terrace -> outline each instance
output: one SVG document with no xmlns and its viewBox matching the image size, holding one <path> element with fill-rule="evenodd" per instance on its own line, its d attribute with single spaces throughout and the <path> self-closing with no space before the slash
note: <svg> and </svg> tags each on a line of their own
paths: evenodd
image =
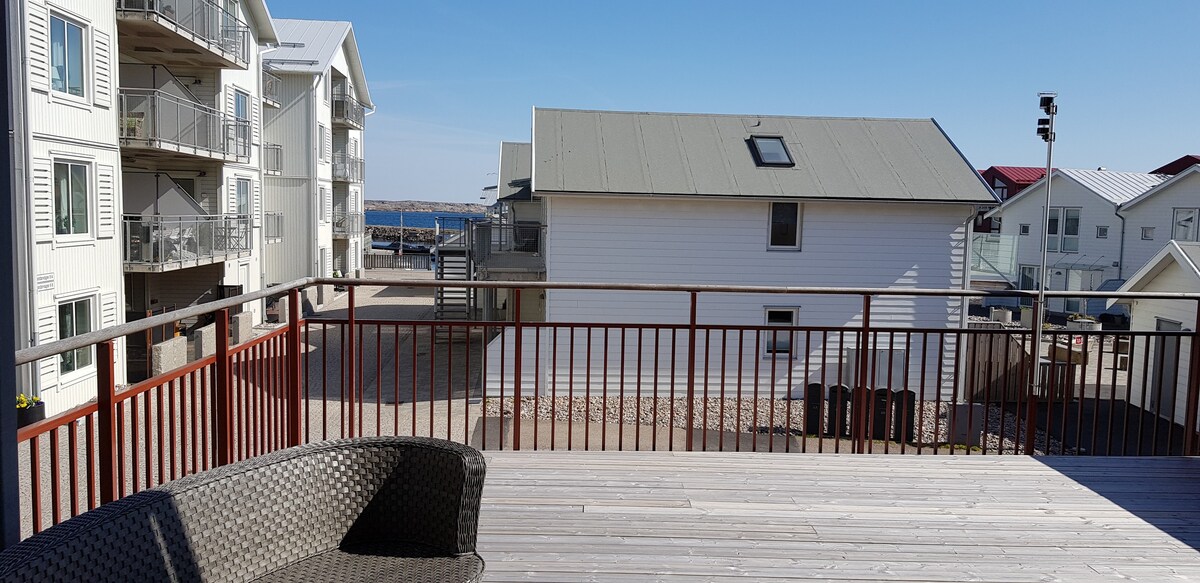
<svg viewBox="0 0 1200 583">
<path fill-rule="evenodd" d="M 1189 493 L 1200 476 L 1197 454 L 1197 405 L 1200 353 L 1195 332 L 1056 332 L 1047 335 L 1045 386 L 1033 391 L 1034 358 L 1029 351 L 1029 329 L 908 328 L 889 322 L 879 306 L 898 295 L 962 299 L 989 294 L 957 290 L 853 290 L 741 287 L 611 285 L 521 282 L 522 289 L 640 291 L 690 306 L 688 320 L 647 323 L 521 321 L 431 321 L 434 281 L 308 279 L 20 351 L 16 362 L 28 367 L 80 348 L 95 347 L 97 400 L 18 430 L 24 536 L 102 503 L 193 472 L 301 443 L 362 435 L 430 435 L 475 445 L 490 459 L 478 544 L 491 580 L 647 580 L 713 580 L 781 577 L 835 580 L 982 580 L 1015 581 L 1179 578 L 1200 568 L 1200 504 Z M 209 313 L 215 315 L 216 351 L 169 373 L 126 387 L 119 385 L 115 355 L 123 336 Z M 729 293 L 850 297 L 864 308 L 855 326 L 832 327 L 717 324 L 703 309 L 705 296 Z M 230 309 L 281 293 L 295 307 L 318 286 L 346 286 L 347 293 L 307 316 L 288 309 L 284 325 L 232 346 Z M 1183 294 L 1123 294 L 1196 303 L 1200 298 Z M 1122 349 L 1140 356 L 1125 371 L 1116 365 Z M 504 282 L 454 282 L 459 287 L 504 288 Z M 1166 378 L 1157 364 L 1173 364 L 1178 376 Z M 1179 392 L 1167 408 L 1164 391 Z"/>
</svg>

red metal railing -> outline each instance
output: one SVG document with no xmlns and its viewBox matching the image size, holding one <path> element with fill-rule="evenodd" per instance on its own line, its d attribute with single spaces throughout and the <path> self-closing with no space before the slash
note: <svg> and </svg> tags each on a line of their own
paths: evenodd
<svg viewBox="0 0 1200 583">
<path fill-rule="evenodd" d="M 702 322 L 698 296 L 765 288 L 662 288 L 689 298 L 686 323 L 529 322 L 516 309 L 510 322 L 361 318 L 359 286 L 379 283 L 341 279 L 304 281 L 216 302 L 216 352 L 175 370 L 127 387 L 118 387 L 115 338 L 207 311 L 196 307 L 18 353 L 19 364 L 87 345 L 96 345 L 97 400 L 19 430 L 17 438 L 23 456 L 22 505 L 28 505 L 23 528 L 26 535 L 106 502 L 192 473 L 304 442 L 365 435 L 429 435 L 469 443 L 482 449 L 571 449 L 906 453 L 927 454 L 1177 455 L 1198 453 L 1197 410 L 1200 399 L 1200 345 L 1194 331 L 1050 331 L 1044 364 L 1036 368 L 1029 329 L 881 326 L 872 322 L 872 296 L 890 293 L 882 290 L 775 290 L 779 293 L 857 293 L 864 298 L 859 327 L 722 325 Z M 299 309 L 289 309 L 287 325 L 231 347 L 229 308 L 286 291 L 291 306 L 299 306 L 300 290 L 311 283 L 348 285 L 344 314 L 299 319 Z M 436 282 L 393 282 L 408 287 L 432 287 Z M 570 288 L 573 284 L 521 284 L 527 287 Z M 1200 298 L 1175 294 L 1170 298 L 1197 304 Z M 513 289 L 513 306 L 520 306 L 521 289 Z M 576 284 L 581 289 L 622 289 Z"/>
</svg>

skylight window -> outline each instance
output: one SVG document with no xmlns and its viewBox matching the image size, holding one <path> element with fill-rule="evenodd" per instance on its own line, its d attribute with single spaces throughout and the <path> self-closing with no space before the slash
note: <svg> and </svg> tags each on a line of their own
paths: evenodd
<svg viewBox="0 0 1200 583">
<path fill-rule="evenodd" d="M 787 149 L 782 137 L 774 136 L 751 136 L 750 143 L 757 165 L 762 166 L 775 166 L 792 167 L 794 163 Z"/>
</svg>

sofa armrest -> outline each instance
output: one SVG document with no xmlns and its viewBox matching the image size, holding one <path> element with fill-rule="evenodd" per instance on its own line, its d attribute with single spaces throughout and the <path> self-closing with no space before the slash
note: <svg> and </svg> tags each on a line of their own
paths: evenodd
<svg viewBox="0 0 1200 583">
<path fill-rule="evenodd" d="M 393 438 L 370 438 L 359 440 L 357 445 L 371 447 L 377 444 L 383 447 L 381 460 L 362 470 L 369 472 L 368 481 L 378 483 L 378 488 L 353 523 L 340 545 L 344 548 L 384 542 L 405 542 L 432 547 L 438 551 L 454 555 L 474 552 L 475 548 L 481 495 L 485 472 L 485 463 L 482 454 L 466 445 L 436 439 L 413 437 Z"/>
</svg>

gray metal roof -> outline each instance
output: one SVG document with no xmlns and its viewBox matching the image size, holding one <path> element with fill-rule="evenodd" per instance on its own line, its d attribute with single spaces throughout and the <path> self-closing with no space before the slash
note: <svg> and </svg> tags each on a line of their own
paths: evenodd
<svg viewBox="0 0 1200 583">
<path fill-rule="evenodd" d="M 274 25 L 280 43 L 287 43 L 263 55 L 264 63 L 273 71 L 281 73 L 298 73 L 323 74 L 331 65 L 339 50 L 344 46 L 350 70 L 344 72 L 353 82 L 358 99 L 370 108 L 374 107 L 371 101 L 351 22 L 286 19 L 274 19 Z"/>
<path fill-rule="evenodd" d="M 534 113 L 533 172 L 534 190 L 540 193 L 619 193 L 628 194 L 790 197 L 812 199 L 924 201 L 993 204 L 998 201 L 939 126 L 932 119 L 881 119 L 614 112 L 535 108 Z M 758 167 L 746 142 L 753 135 L 782 136 L 795 162 L 795 167 Z"/>
<path fill-rule="evenodd" d="M 498 176 L 498 199 L 504 199 L 516 195 L 528 196 L 530 188 L 532 143 L 501 142 L 500 157 Z"/>
<path fill-rule="evenodd" d="M 1132 200 L 1171 177 L 1170 175 L 1100 170 L 1060 169 L 1055 171 L 1073 179 L 1107 200 L 1119 205 Z"/>
</svg>

